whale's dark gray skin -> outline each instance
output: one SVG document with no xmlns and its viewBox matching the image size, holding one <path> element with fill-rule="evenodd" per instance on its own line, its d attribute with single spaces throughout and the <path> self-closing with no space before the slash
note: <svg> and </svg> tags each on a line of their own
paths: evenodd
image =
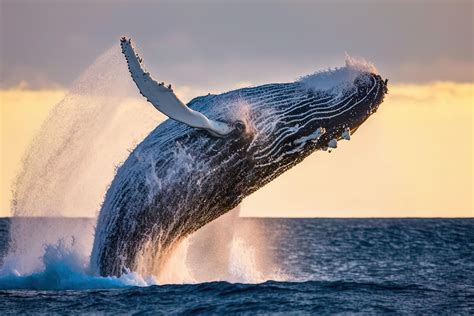
<svg viewBox="0 0 474 316">
<path fill-rule="evenodd" d="M 328 86 L 312 85 L 312 76 L 291 83 L 273 84 L 241 89 L 218 95 L 210 95 L 196 98 L 188 103 L 189 107 L 202 113 L 211 119 L 226 122 L 234 126 L 234 131 L 223 138 L 214 137 L 204 130 L 199 130 L 169 119 L 160 124 L 130 155 L 118 171 L 107 193 L 99 215 L 91 259 L 91 267 L 99 274 L 105 276 L 118 276 L 127 271 L 135 271 L 145 275 L 157 275 L 167 255 L 180 240 L 238 205 L 244 198 L 268 183 L 315 151 L 335 146 L 340 139 L 355 131 L 378 107 L 387 92 L 387 82 L 378 75 L 367 71 L 351 69 L 347 66 L 333 72 L 336 78 L 347 71 L 347 81 L 333 79 L 331 71 L 326 74 L 327 80 L 338 81 Z"/>
</svg>

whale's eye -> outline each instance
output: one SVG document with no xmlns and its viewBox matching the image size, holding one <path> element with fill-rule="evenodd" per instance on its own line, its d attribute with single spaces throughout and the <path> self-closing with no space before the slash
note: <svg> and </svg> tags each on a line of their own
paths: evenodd
<svg viewBox="0 0 474 316">
<path fill-rule="evenodd" d="M 239 120 L 238 120 L 234 122 L 233 125 L 235 129 L 240 134 L 244 133 L 246 129 L 246 127 L 243 121 Z"/>
</svg>

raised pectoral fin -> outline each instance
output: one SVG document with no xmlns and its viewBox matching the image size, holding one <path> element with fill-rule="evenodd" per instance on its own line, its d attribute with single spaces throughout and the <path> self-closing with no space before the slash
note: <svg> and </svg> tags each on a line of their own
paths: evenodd
<svg viewBox="0 0 474 316">
<path fill-rule="evenodd" d="M 227 123 L 211 120 L 201 113 L 191 109 L 178 99 L 171 88 L 171 85 L 165 86 L 165 84 L 156 82 L 144 68 L 142 59 L 135 51 L 130 39 L 121 37 L 121 45 L 122 51 L 127 61 L 128 67 L 132 77 L 140 92 L 155 108 L 167 116 L 175 120 L 186 124 L 192 127 L 206 130 L 216 136 L 224 136 L 228 134 L 232 131 L 232 127 Z"/>
</svg>

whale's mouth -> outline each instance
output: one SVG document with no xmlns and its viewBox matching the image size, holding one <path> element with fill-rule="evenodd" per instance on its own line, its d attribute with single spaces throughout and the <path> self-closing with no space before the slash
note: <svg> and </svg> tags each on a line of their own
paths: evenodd
<svg viewBox="0 0 474 316">
<path fill-rule="evenodd" d="M 350 140 L 351 136 L 371 115 L 375 113 L 382 102 L 387 91 L 387 82 L 378 74 L 345 69 L 322 74 L 320 73 L 302 79 L 299 83 L 302 88 L 297 101 L 287 104 L 283 109 L 276 112 L 280 126 L 273 129 L 273 137 L 275 141 L 256 150 L 255 158 L 259 161 L 259 165 L 266 166 L 276 163 L 280 165 L 292 165 L 295 159 L 300 160 L 304 158 L 315 150 L 330 150 L 336 148 L 339 140 Z M 327 86 L 326 90 L 322 89 L 323 84 L 313 85 L 315 78 L 319 80 L 321 76 L 331 81 L 331 85 Z"/>
<path fill-rule="evenodd" d="M 353 107 L 348 112 L 348 108 L 341 107 L 341 112 L 345 112 L 340 117 L 336 116 L 327 122 L 325 126 L 326 133 L 319 139 L 318 145 L 318 149 L 327 150 L 331 150 L 335 148 L 340 140 L 350 140 L 352 134 L 354 134 L 365 121 L 372 115 L 376 113 L 385 96 L 388 92 L 388 80 L 384 79 L 379 75 L 374 73 L 366 74 L 362 74 L 354 80 L 354 85 L 358 95 L 353 102 Z"/>
</svg>

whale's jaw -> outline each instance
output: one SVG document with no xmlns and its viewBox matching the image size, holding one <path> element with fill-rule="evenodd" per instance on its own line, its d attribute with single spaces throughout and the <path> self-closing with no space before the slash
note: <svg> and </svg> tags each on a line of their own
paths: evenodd
<svg viewBox="0 0 474 316">
<path fill-rule="evenodd" d="M 376 113 L 379 107 L 388 91 L 387 80 L 383 80 L 380 75 L 372 74 L 366 74 L 364 79 L 358 78 L 356 81 L 357 90 L 353 100 L 354 105 L 349 105 L 347 109 L 341 110 L 342 114 L 332 118 L 327 122 L 325 135 L 322 136 L 317 145 L 317 149 L 322 149 L 324 150 L 331 147 L 329 143 L 333 140 L 338 141 L 342 139 L 347 139 L 348 135 L 352 135 L 372 114 Z M 357 83 L 358 79 L 366 81 L 360 85 Z M 370 77 L 370 81 L 366 80 Z"/>
<path fill-rule="evenodd" d="M 266 167 L 277 164 L 277 169 L 287 170 L 316 150 L 325 150 L 337 147 L 337 142 L 342 139 L 348 139 L 371 115 L 375 113 L 382 102 L 386 93 L 388 92 L 387 81 L 377 74 L 369 73 L 363 73 L 354 79 L 353 85 L 342 91 L 330 92 L 316 92 L 314 97 L 316 101 L 304 103 L 298 102 L 286 108 L 283 115 L 279 114 L 278 121 L 278 127 L 273 130 L 272 137 L 275 141 L 270 141 L 256 150 L 254 157 L 256 161 L 256 166 Z M 278 176 L 280 172 L 269 172 L 271 180 Z"/>
<path fill-rule="evenodd" d="M 285 84 L 273 84 L 233 91 L 219 95 L 211 95 L 194 99 L 187 105 L 213 119 L 225 121 L 243 120 L 244 126 L 225 138 L 214 138 L 207 133 L 170 120 L 163 122 L 134 150 L 118 171 L 107 193 L 99 216 L 91 259 L 91 265 L 101 276 L 120 275 L 126 271 L 135 271 L 145 275 L 158 274 L 167 255 L 180 240 L 238 205 L 244 198 L 301 161 L 315 150 L 325 149 L 355 131 L 378 107 L 387 91 L 386 83 L 380 76 L 366 72 L 359 74 L 345 89 L 317 90 L 308 89 L 301 81 Z"/>
</svg>

